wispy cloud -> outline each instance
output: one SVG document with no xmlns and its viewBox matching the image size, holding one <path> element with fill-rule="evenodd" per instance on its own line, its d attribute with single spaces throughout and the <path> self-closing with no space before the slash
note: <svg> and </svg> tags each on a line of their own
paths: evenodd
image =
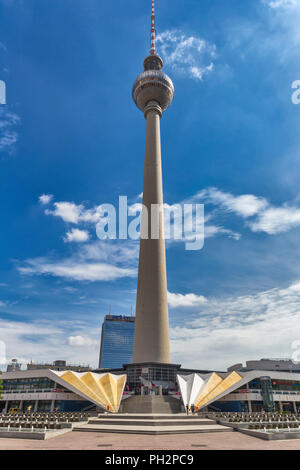
<svg viewBox="0 0 300 470">
<path fill-rule="evenodd" d="M 179 360 L 187 366 L 202 368 L 225 368 L 234 363 L 264 357 L 291 357 L 293 352 L 292 347 L 293 341 L 300 339 L 300 281 L 285 288 L 276 288 L 251 295 L 226 298 L 209 298 L 199 306 L 199 313 L 193 315 L 193 318 L 184 325 L 172 328 L 171 332 L 173 356 L 172 360 Z"/>
<path fill-rule="evenodd" d="M 54 202 L 53 207 L 45 209 L 45 214 L 61 218 L 66 224 L 83 225 L 89 224 L 95 226 L 103 217 L 106 222 L 106 212 L 102 205 L 97 205 L 91 208 L 86 208 L 83 203 L 77 204 L 73 202 L 64 201 L 62 202 Z M 220 225 L 211 223 L 212 218 L 210 214 L 205 214 L 205 238 L 213 237 L 222 234 L 237 240 L 242 236 L 238 233 Z M 175 209 L 175 217 L 170 219 L 170 229 L 171 233 L 178 232 L 182 226 L 182 217 L 176 217 L 176 206 L 180 205 L 183 209 L 183 204 L 194 204 L 199 203 L 199 193 L 196 196 L 172 205 L 164 203 L 165 217 Z M 140 194 L 128 206 L 128 215 L 135 217 L 141 214 L 142 207 Z M 72 229 L 65 238 L 65 241 L 86 241 L 83 230 Z M 185 231 L 184 236 L 179 239 L 172 239 L 168 240 L 168 246 L 173 242 L 184 242 L 194 240 L 195 236 L 194 232 L 189 233 Z M 48 198 L 45 194 L 45 204 Z M 186 226 L 189 225 L 186 217 Z M 116 214 L 118 209 L 116 206 Z M 196 228 L 199 232 L 199 227 Z M 164 225 L 166 229 L 167 224 Z"/>
<path fill-rule="evenodd" d="M 99 342 L 95 340 L 90 338 L 81 336 L 82 335 L 79 335 L 75 336 L 70 336 L 68 339 L 68 344 L 73 347 L 89 347 L 93 345 L 97 345 L 98 343 Z"/>
<path fill-rule="evenodd" d="M 256 214 L 260 211 L 265 209 L 268 205 L 267 199 L 262 198 L 249 194 L 239 196 L 235 196 L 229 193 L 224 192 L 213 187 L 206 189 L 199 193 L 198 192 L 197 198 L 202 199 L 209 203 L 222 206 L 226 210 L 234 212 L 239 215 L 243 217 L 250 217 Z"/>
<path fill-rule="evenodd" d="M 249 222 L 249 225 L 252 231 L 257 232 L 265 232 L 271 235 L 286 232 L 292 229 L 300 226 L 300 208 L 286 205 L 282 207 L 274 207 L 270 206 L 259 214 L 256 220 Z"/>
<path fill-rule="evenodd" d="M 57 357 L 57 351 L 63 351 L 63 358 L 69 363 L 85 364 L 96 365 L 98 354 L 100 331 L 90 322 L 67 320 L 55 321 L 55 323 L 46 321 L 29 321 L 23 322 L 0 320 L 0 341 L 4 341 L 6 346 L 6 364 L 12 357 L 17 357 L 19 361 L 25 364 L 29 362 L 33 359 L 36 362 L 52 363 Z M 49 318 L 52 318 L 52 312 L 49 312 Z M 60 318 L 64 318 L 63 313 Z"/>
<path fill-rule="evenodd" d="M 202 190 L 185 200 L 173 205 L 165 204 L 165 214 L 174 212 L 174 217 L 170 219 L 170 233 L 179 233 L 182 228 L 182 215 L 178 218 L 176 214 L 176 206 L 183 207 L 184 204 L 205 204 L 205 220 L 204 231 L 205 239 L 221 235 L 237 240 L 241 239 L 241 233 L 224 226 L 219 222 L 218 217 L 225 213 L 231 213 L 243 219 L 246 226 L 253 232 L 262 232 L 272 235 L 287 232 L 292 229 L 300 226 L 300 208 L 297 203 L 284 202 L 281 206 L 276 206 L 264 197 L 251 194 L 234 195 L 214 187 L 210 187 Z M 66 201 L 53 203 L 54 209 L 46 209 L 44 213 L 59 217 L 67 223 L 71 223 L 76 225 L 85 224 L 95 225 L 105 214 L 101 205 L 88 209 L 84 205 Z M 91 236 L 87 230 L 80 228 L 73 228 L 65 233 L 64 242 L 87 242 Z M 103 245 L 96 244 L 87 245 L 92 256 L 98 256 L 100 245 L 102 252 L 112 255 L 116 245 L 106 242 L 107 248 L 103 249 Z M 167 248 L 173 243 L 184 242 L 193 240 L 195 236 L 194 231 L 190 234 L 185 232 L 183 237 L 168 239 Z M 136 215 L 136 210 L 141 210 L 141 202 L 133 202 L 128 208 L 129 215 Z M 210 205 L 217 206 L 217 210 L 210 210 Z M 136 246 L 129 242 L 127 246 Z M 199 226 L 196 230 L 199 234 Z"/>
<path fill-rule="evenodd" d="M 83 245 L 80 244 L 71 257 L 56 258 L 50 257 L 41 257 L 27 260 L 20 262 L 17 268 L 20 273 L 24 275 L 47 275 L 64 279 L 69 280 L 89 282 L 104 281 L 113 281 L 117 279 L 136 276 L 137 262 L 138 258 L 139 246 L 137 242 L 129 241 L 125 240 L 120 242 L 112 240 L 104 241 L 97 240 Z"/>
<path fill-rule="evenodd" d="M 282 206 L 277 207 L 273 205 L 265 198 L 249 194 L 236 196 L 230 193 L 224 192 L 212 187 L 204 190 L 198 193 L 195 198 L 207 203 L 218 206 L 241 217 L 246 220 L 247 226 L 254 232 L 264 232 L 270 235 L 286 232 L 292 229 L 300 226 L 300 208 L 295 204 L 284 203 Z"/>
<path fill-rule="evenodd" d="M 7 111 L 6 107 L 0 107 L 0 152 L 5 152 L 9 154 L 13 153 L 15 149 L 15 145 L 18 140 L 18 134 L 15 128 L 18 123 L 19 123 L 20 119 L 16 114 L 11 112 Z"/>
<path fill-rule="evenodd" d="M 262 0 L 264 4 L 266 4 L 272 8 L 274 9 L 281 8 L 287 8 L 300 7 L 300 0 Z"/>
<path fill-rule="evenodd" d="M 297 52 L 299 47 L 300 39 L 299 23 L 300 17 L 300 0 L 261 0 L 264 5 L 268 8 L 270 15 L 270 19 L 272 23 L 272 30 L 275 32 L 271 35 L 273 38 L 273 45 L 278 51 L 282 62 L 289 61 L 287 62 L 293 61 L 293 65 L 298 71 L 297 56 Z M 264 40 L 269 41 L 268 36 Z"/>
<path fill-rule="evenodd" d="M 158 35 L 157 40 L 158 46 L 164 60 L 165 64 L 170 66 L 174 71 L 181 75 L 190 77 L 196 80 L 201 80 L 214 69 L 214 61 L 216 57 L 216 46 L 199 37 L 192 36 L 188 36 L 180 30 L 168 30 Z"/>
<path fill-rule="evenodd" d="M 56 261 L 52 261 L 47 258 L 37 258 L 35 259 L 28 259 L 24 266 L 17 267 L 20 273 L 25 275 L 32 274 L 49 275 L 63 278 L 68 280 L 97 282 L 98 281 L 112 281 L 124 277 L 133 277 L 136 275 L 136 271 L 131 268 L 121 267 L 105 263 L 97 262 L 87 262 L 83 260 L 82 261 L 71 258 L 64 259 Z"/>
</svg>

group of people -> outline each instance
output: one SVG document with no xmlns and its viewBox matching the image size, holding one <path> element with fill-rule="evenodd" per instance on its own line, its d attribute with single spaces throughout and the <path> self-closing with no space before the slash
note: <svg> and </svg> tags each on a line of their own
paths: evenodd
<svg viewBox="0 0 300 470">
<path fill-rule="evenodd" d="M 198 407 L 197 406 L 193 406 L 195 405 L 193 404 L 189 406 L 187 403 L 186 408 L 186 414 L 189 415 L 190 413 L 193 414 L 197 412 L 198 411 Z"/>
</svg>

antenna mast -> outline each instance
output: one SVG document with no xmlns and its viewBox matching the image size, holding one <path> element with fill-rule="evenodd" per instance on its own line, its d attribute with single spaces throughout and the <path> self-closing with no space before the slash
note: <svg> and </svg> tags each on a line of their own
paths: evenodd
<svg viewBox="0 0 300 470">
<path fill-rule="evenodd" d="M 155 0 L 152 0 L 152 14 L 151 21 L 152 19 L 151 37 L 151 47 L 150 54 L 152 55 L 156 55 L 156 39 L 155 20 Z"/>
</svg>

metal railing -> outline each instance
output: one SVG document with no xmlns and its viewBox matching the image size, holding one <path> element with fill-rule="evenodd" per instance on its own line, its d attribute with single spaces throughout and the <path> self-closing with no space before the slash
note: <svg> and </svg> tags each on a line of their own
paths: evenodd
<svg viewBox="0 0 300 470">
<path fill-rule="evenodd" d="M 67 390 L 60 389 L 54 388 L 56 389 L 24 389 L 8 390 L 3 389 L 2 394 L 20 394 L 29 393 L 27 394 L 36 393 L 73 393 Z"/>
</svg>

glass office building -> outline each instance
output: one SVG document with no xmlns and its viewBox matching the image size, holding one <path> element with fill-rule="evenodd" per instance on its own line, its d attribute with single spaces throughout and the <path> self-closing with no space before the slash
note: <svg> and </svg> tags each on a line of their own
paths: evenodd
<svg viewBox="0 0 300 470">
<path fill-rule="evenodd" d="M 106 369 L 121 368 L 125 364 L 131 363 L 133 351 L 135 318 L 133 317 L 124 316 L 106 315 L 102 327 L 100 353 L 99 368 L 108 368 Z"/>
</svg>

